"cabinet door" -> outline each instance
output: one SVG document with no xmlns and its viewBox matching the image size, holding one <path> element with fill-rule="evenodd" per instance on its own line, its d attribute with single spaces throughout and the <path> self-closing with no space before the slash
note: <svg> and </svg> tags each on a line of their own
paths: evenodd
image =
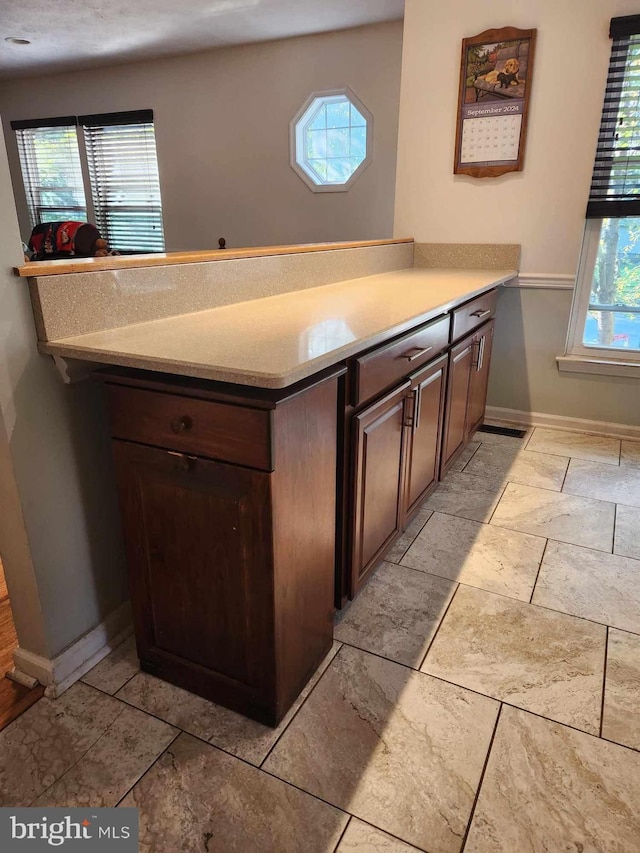
<svg viewBox="0 0 640 853">
<path fill-rule="evenodd" d="M 413 406 L 410 431 L 411 437 L 407 448 L 406 505 L 406 516 L 410 515 L 437 482 L 440 443 L 445 397 L 447 356 L 432 363 L 411 377 L 413 393 L 411 398 Z"/>
<path fill-rule="evenodd" d="M 451 350 L 449 358 L 449 372 L 447 386 L 447 409 L 442 449 L 441 472 L 445 472 L 456 454 L 465 443 L 467 432 L 467 406 L 474 349 L 474 337 L 470 336 L 458 344 Z"/>
<path fill-rule="evenodd" d="M 262 472 L 117 440 L 113 442 L 129 569 L 137 642 L 143 668 L 206 696 L 214 686 L 216 699 L 246 712 L 246 708 L 268 706 L 265 693 L 269 679 L 273 683 L 272 630 L 269 608 L 263 603 L 273 600 L 269 504 L 269 474 Z M 224 686 L 232 685 L 227 698 Z"/>
<path fill-rule="evenodd" d="M 354 459 L 352 540 L 351 581 L 350 596 L 352 597 L 387 545 L 400 530 L 402 519 L 402 495 L 405 410 L 410 385 L 408 381 L 353 418 Z"/>
<path fill-rule="evenodd" d="M 467 438 L 469 438 L 482 423 L 484 419 L 494 327 L 494 321 L 492 321 L 475 334 L 476 342 L 471 376 L 467 416 Z"/>
</svg>

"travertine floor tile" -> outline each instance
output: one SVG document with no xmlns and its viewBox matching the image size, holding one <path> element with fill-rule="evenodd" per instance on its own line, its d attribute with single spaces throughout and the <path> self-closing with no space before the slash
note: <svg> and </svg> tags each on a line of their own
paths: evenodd
<svg viewBox="0 0 640 853">
<path fill-rule="evenodd" d="M 401 563 L 413 568 L 438 575 L 470 585 L 523 600 L 529 601 L 546 542 L 543 538 L 504 529 L 462 518 L 435 513 L 404 556 Z"/>
<path fill-rule="evenodd" d="M 339 618 L 334 633 L 337 640 L 350 644 L 414 668 L 418 668 L 438 627 L 455 589 L 456 585 L 447 580 L 389 563 L 382 563 L 365 588 Z"/>
<path fill-rule="evenodd" d="M 603 717 L 602 736 L 611 740 L 640 750 L 640 636 L 610 628 L 609 633 Z"/>
<path fill-rule="evenodd" d="M 407 528 L 385 554 L 385 559 L 390 562 L 399 563 L 406 551 L 432 514 L 433 511 L 423 506 L 418 511 L 416 515 Z"/>
<path fill-rule="evenodd" d="M 459 852 L 497 714 L 497 702 L 344 645 L 325 675 L 265 762 L 265 769 L 404 840 L 433 853 L 455 853 Z"/>
<path fill-rule="evenodd" d="M 640 561 L 563 544 L 550 542 L 547 547 L 533 597 L 533 603 L 640 634 Z"/>
<path fill-rule="evenodd" d="M 509 707 L 503 707 L 464 853 L 558 853 L 566 851 L 589 853 L 629 853 L 638 849 L 640 834 L 640 755 L 620 746 Z"/>
<path fill-rule="evenodd" d="M 500 445 L 483 445 L 477 451 L 464 470 L 467 473 L 479 476 L 559 491 L 560 492 L 570 458 L 548 454 L 531 452 L 518 448 L 514 449 Z"/>
<path fill-rule="evenodd" d="M 418 853 L 417 849 L 353 817 L 335 853 Z"/>
<path fill-rule="evenodd" d="M 56 700 L 42 698 L 0 733 L 0 806 L 27 806 L 72 767 L 112 724 L 122 711 L 122 704 L 115 699 L 84 684 L 78 682 Z"/>
<path fill-rule="evenodd" d="M 460 587 L 423 664 L 422 671 L 594 734 L 599 733 L 606 636 L 606 627 L 470 587 Z"/>
<path fill-rule="evenodd" d="M 453 471 L 462 471 L 481 445 L 479 440 L 471 440 L 452 464 L 450 470 Z"/>
<path fill-rule="evenodd" d="M 278 727 L 272 728 L 261 724 L 205 699 L 145 673 L 139 673 L 119 691 L 118 698 L 202 739 L 207 740 L 227 751 L 256 765 L 261 763 L 288 723 L 335 655 L 340 647 L 340 643 L 334 642 L 332 649 Z"/>
<path fill-rule="evenodd" d="M 571 460 L 563 488 L 563 493 L 574 494 L 631 506 L 640 507 L 640 469 L 632 466 L 615 467 L 594 462 L 588 462 L 580 460 Z"/>
<path fill-rule="evenodd" d="M 132 677 L 140 670 L 135 643 L 135 638 L 131 636 L 116 648 L 82 678 L 84 682 L 113 695 Z"/>
<path fill-rule="evenodd" d="M 618 466 L 620 451 L 620 440 L 586 433 L 577 433 L 559 430 L 543 428 L 535 428 L 526 446 L 527 450 L 605 463 Z"/>
<path fill-rule="evenodd" d="M 616 508 L 614 547 L 614 553 L 623 556 L 640 559 L 640 511 L 635 507 L 619 505 Z"/>
<path fill-rule="evenodd" d="M 640 466 L 640 441 L 634 441 L 622 440 L 621 445 L 621 451 L 620 464 L 623 466 Z"/>
<path fill-rule="evenodd" d="M 83 807 L 114 807 L 127 792 L 178 734 L 178 730 L 142 712 L 120 703 L 121 712 L 112 724 L 80 760 L 34 802 L 33 806 Z"/>
<path fill-rule="evenodd" d="M 615 504 L 516 484 L 508 484 L 490 523 L 498 526 L 548 538 L 609 552 L 612 550 Z"/>
<path fill-rule="evenodd" d="M 504 487 L 500 481 L 491 481 L 484 477 L 478 477 L 462 472 L 450 472 L 424 504 L 428 509 L 480 521 L 488 521 L 500 498 Z"/>
<path fill-rule="evenodd" d="M 194 853 L 202 851 L 209 853 L 302 853 L 326 853 L 333 850 L 348 819 L 347 815 L 235 758 L 186 734 L 181 734 L 120 804 L 124 807 L 140 808 L 140 853 Z"/>
</svg>

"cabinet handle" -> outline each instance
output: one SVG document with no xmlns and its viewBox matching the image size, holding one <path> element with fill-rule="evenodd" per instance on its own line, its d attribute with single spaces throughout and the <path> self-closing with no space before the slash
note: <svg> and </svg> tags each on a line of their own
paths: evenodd
<svg viewBox="0 0 640 853">
<path fill-rule="evenodd" d="M 481 371 L 483 366 L 484 354 L 486 341 L 486 337 L 484 335 L 479 342 L 478 355 L 477 372 Z"/>
<path fill-rule="evenodd" d="M 170 422 L 170 427 L 172 431 L 177 434 L 183 432 L 190 430 L 193 426 L 193 422 L 191 417 L 185 415 L 175 419 Z"/>
<path fill-rule="evenodd" d="M 415 397 L 414 404 L 414 411 L 413 426 L 412 430 L 415 434 L 420 425 L 421 407 L 421 388 L 417 387 L 414 392 Z"/>
<path fill-rule="evenodd" d="M 433 346 L 423 348 L 413 348 L 407 353 L 400 357 L 407 359 L 407 361 L 412 362 L 417 359 L 424 355 L 433 350 Z"/>
<path fill-rule="evenodd" d="M 478 309 L 470 314 L 471 317 L 475 317 L 479 319 L 483 318 L 491 313 L 491 309 Z"/>
<path fill-rule="evenodd" d="M 472 340 L 472 369 L 477 371 L 479 369 L 480 359 L 480 354 L 481 340 Z"/>
</svg>

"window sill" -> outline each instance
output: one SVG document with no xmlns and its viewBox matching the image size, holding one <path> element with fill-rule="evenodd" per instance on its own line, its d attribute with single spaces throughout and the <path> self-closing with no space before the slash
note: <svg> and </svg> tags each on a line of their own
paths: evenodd
<svg viewBox="0 0 640 853">
<path fill-rule="evenodd" d="M 640 378 L 640 361 L 634 362 L 574 355 L 556 356 L 557 367 L 560 372 L 629 377 Z"/>
</svg>

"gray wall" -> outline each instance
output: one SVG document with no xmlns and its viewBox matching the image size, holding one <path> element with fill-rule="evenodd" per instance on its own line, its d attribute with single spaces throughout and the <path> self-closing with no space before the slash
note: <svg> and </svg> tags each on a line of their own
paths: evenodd
<svg viewBox="0 0 640 853">
<path fill-rule="evenodd" d="M 640 424 L 640 390 L 638 380 L 633 378 L 558 373 L 554 356 L 564 352 L 572 295 L 570 290 L 515 288 L 500 288 L 488 398 L 490 406 L 583 419 L 634 425 Z"/>
<path fill-rule="evenodd" d="M 191 55 L 45 77 L 9 81 L 0 86 L 0 104 L 23 235 L 30 234 L 14 136 L 8 122 L 15 119 L 147 108 L 154 110 L 167 250 L 212 248 L 223 235 L 230 247 L 389 237 L 392 231 L 403 24 L 399 21 L 337 32 L 211 51 Z M 349 86 L 374 115 L 374 160 L 348 192 L 313 193 L 289 166 L 289 122 L 312 91 Z"/>
<path fill-rule="evenodd" d="M 89 381 L 76 386 L 65 386 L 49 357 L 39 355 L 26 280 L 14 276 L 12 267 L 23 262 L 4 143 L 0 137 L 0 555 L 5 566 L 10 597 L 14 609 L 19 642 L 23 649 L 50 659 L 105 618 L 126 599 L 126 581 L 108 439 L 100 388 Z"/>
</svg>

